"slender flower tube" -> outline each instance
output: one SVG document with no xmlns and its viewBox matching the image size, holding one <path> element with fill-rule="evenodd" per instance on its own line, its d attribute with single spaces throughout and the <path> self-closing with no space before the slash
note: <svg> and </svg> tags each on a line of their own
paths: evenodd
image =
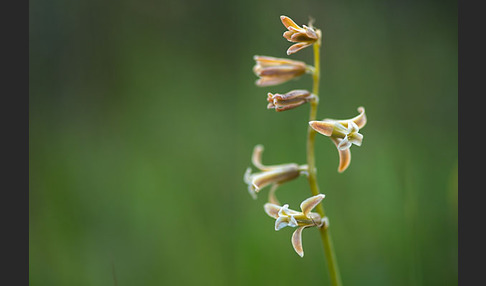
<svg viewBox="0 0 486 286">
<path fill-rule="evenodd" d="M 301 212 L 290 209 L 288 204 L 281 206 L 271 203 L 265 203 L 264 208 L 265 212 L 271 217 L 275 218 L 275 230 L 277 231 L 287 226 L 292 227 L 297 227 L 292 236 L 291 242 L 295 250 L 299 256 L 303 257 L 304 254 L 302 244 L 302 230 L 307 227 L 317 227 L 328 226 L 328 222 L 327 217 L 322 217 L 317 213 L 310 211 L 315 207 L 324 199 L 325 195 L 323 194 L 319 194 L 303 201 L 300 206 Z"/>
<path fill-rule="evenodd" d="M 278 58 L 266 56 L 254 56 L 254 60 L 256 61 L 256 65 L 253 68 L 253 72 L 260 78 L 256 81 L 256 85 L 261 86 L 271 86 L 280 84 L 288 81 L 292 79 L 300 76 L 311 70 L 304 62 L 298 61 L 282 58 Z"/>
<path fill-rule="evenodd" d="M 283 24 L 289 31 L 284 32 L 283 37 L 287 39 L 290 42 L 296 43 L 291 46 L 287 51 L 287 55 L 295 53 L 301 50 L 314 44 L 315 42 L 320 41 L 321 35 L 321 30 L 315 29 L 310 25 L 311 27 L 304 25 L 301 27 L 296 24 L 293 20 L 286 16 L 279 16 Z"/>
<path fill-rule="evenodd" d="M 268 101 L 267 109 L 274 109 L 278 112 L 292 109 L 304 104 L 313 100 L 317 100 L 317 97 L 306 90 L 293 90 L 285 94 L 281 94 L 275 93 L 277 94 L 268 93 L 267 101 Z"/>
<path fill-rule="evenodd" d="M 338 172 L 342 173 L 347 169 L 350 163 L 351 159 L 350 147 L 354 144 L 361 147 L 363 135 L 359 133 L 359 130 L 365 126 L 367 120 L 364 107 L 359 107 L 358 109 L 359 115 L 353 118 L 346 120 L 325 119 L 321 121 L 310 121 L 309 124 L 314 130 L 324 135 L 329 137 L 338 149 L 340 162 L 338 168 Z"/>
<path fill-rule="evenodd" d="M 274 202 L 278 202 L 275 196 L 275 188 L 283 183 L 294 179 L 298 177 L 302 174 L 307 174 L 307 165 L 300 165 L 293 163 L 284 164 L 268 166 L 262 164 L 261 157 L 264 149 L 262 145 L 256 145 L 253 151 L 252 160 L 253 165 L 258 168 L 261 172 L 251 174 L 251 169 L 249 166 L 244 175 L 244 181 L 248 186 L 248 190 L 251 196 L 255 199 L 257 198 L 256 194 L 263 188 L 272 184 L 273 186 L 269 196 L 270 197 L 269 201 Z"/>
</svg>

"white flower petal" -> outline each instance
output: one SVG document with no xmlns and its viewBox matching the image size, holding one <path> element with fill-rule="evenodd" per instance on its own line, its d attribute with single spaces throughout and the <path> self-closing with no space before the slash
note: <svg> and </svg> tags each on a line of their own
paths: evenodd
<svg viewBox="0 0 486 286">
<path fill-rule="evenodd" d="M 244 177 L 244 181 L 246 184 L 250 184 L 252 179 L 251 178 L 251 169 L 252 168 L 248 167 L 245 172 Z"/>
<path fill-rule="evenodd" d="M 257 196 L 254 188 L 253 185 L 249 184 L 251 185 L 248 185 L 248 190 L 249 194 L 253 197 L 252 198 L 256 200 L 257 198 Z"/>
<path fill-rule="evenodd" d="M 339 122 L 334 122 L 334 131 L 342 134 L 345 135 L 349 134 L 348 130 L 349 129 L 344 126 L 344 125 Z"/>
<path fill-rule="evenodd" d="M 297 227 L 298 225 L 297 221 L 294 216 L 290 216 L 290 223 L 289 221 L 288 226 L 293 227 Z"/>
<path fill-rule="evenodd" d="M 347 135 L 346 137 L 343 137 L 345 138 L 341 140 L 337 146 L 338 149 L 342 151 L 350 148 L 352 144 L 351 145 L 351 141 L 350 143 Z"/>
<path fill-rule="evenodd" d="M 275 223 L 275 230 L 277 231 L 287 226 L 288 224 L 287 220 L 289 219 L 286 217 L 278 217 Z"/>
<path fill-rule="evenodd" d="M 355 133 L 359 132 L 359 128 L 357 124 L 352 121 L 349 121 L 348 124 L 348 134 Z"/>
<path fill-rule="evenodd" d="M 278 214 L 279 218 L 281 216 L 288 216 L 287 213 L 289 205 L 287 204 L 286 204 L 279 210 Z"/>
<path fill-rule="evenodd" d="M 356 133 L 352 135 L 350 139 L 349 137 L 349 142 L 358 146 L 361 146 L 363 138 L 363 135 L 359 133 Z"/>
</svg>

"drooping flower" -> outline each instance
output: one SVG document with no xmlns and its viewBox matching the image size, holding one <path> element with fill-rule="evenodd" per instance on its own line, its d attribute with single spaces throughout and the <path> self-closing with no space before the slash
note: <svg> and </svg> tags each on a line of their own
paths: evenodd
<svg viewBox="0 0 486 286">
<path fill-rule="evenodd" d="M 302 244 L 302 230 L 307 227 L 328 227 L 328 222 L 327 217 L 322 218 L 319 214 L 311 211 L 313 209 L 323 200 L 325 196 L 323 193 L 304 200 L 300 205 L 301 212 L 296 211 L 288 208 L 288 204 L 281 206 L 271 203 L 265 203 L 264 208 L 265 212 L 271 217 L 275 218 L 275 230 L 277 231 L 287 226 L 292 227 L 297 227 L 293 234 L 291 239 L 293 247 L 299 256 L 303 257 L 304 254 Z"/>
<path fill-rule="evenodd" d="M 267 101 L 268 101 L 267 109 L 274 109 L 277 111 L 283 111 L 292 109 L 297 107 L 312 100 L 317 100 L 317 97 L 313 94 L 306 90 L 293 90 L 285 94 L 281 94 L 275 93 L 277 94 L 268 93 Z"/>
<path fill-rule="evenodd" d="M 274 194 L 277 187 L 283 183 L 294 179 L 303 174 L 307 174 L 307 165 L 300 165 L 293 163 L 284 164 L 268 166 L 262 164 L 261 157 L 264 147 L 261 145 L 255 145 L 252 156 L 252 162 L 254 166 L 258 168 L 261 172 L 251 174 L 251 169 L 249 166 L 244 175 L 244 181 L 248 186 L 248 190 L 251 196 L 256 200 L 256 194 L 263 188 L 272 184 L 272 188 L 269 195 L 269 202 L 279 203 Z"/>
<path fill-rule="evenodd" d="M 300 76 L 304 74 L 310 70 L 304 62 L 298 61 L 282 58 L 278 58 L 266 56 L 254 56 L 254 60 L 256 61 L 256 65 L 253 68 L 253 72 L 260 78 L 256 81 L 256 85 L 261 86 L 268 86 L 277 85 L 288 81 L 292 79 Z"/>
<path fill-rule="evenodd" d="M 321 36 L 321 31 L 318 29 L 314 29 L 311 24 L 310 27 L 303 25 L 301 27 L 296 24 L 293 20 L 286 16 L 279 16 L 283 24 L 289 31 L 284 32 L 283 37 L 289 41 L 294 43 L 287 51 L 287 55 L 295 53 L 311 45 L 320 40 Z"/>
<path fill-rule="evenodd" d="M 350 148 L 353 143 L 358 146 L 362 145 L 363 135 L 359 133 L 359 130 L 365 126 L 367 120 L 364 107 L 359 107 L 358 109 L 359 115 L 351 119 L 343 120 L 325 119 L 321 121 L 310 121 L 309 124 L 314 130 L 324 135 L 329 137 L 338 149 L 340 162 L 338 168 L 338 172 L 344 172 L 350 164 L 351 158 Z"/>
</svg>

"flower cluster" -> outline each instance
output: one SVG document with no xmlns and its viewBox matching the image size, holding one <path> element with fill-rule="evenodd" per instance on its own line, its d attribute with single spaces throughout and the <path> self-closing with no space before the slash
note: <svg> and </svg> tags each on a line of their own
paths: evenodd
<svg viewBox="0 0 486 286">
<path fill-rule="evenodd" d="M 308 65 L 304 62 L 283 58 L 279 58 L 267 56 L 253 56 L 257 64 L 253 67 L 253 71 L 259 78 L 256 82 L 257 85 L 263 87 L 277 85 L 299 77 L 307 73 L 313 74 L 314 68 Z M 295 43 L 287 51 L 288 55 L 295 53 L 317 42 L 320 43 L 321 31 L 312 27 L 312 25 L 300 27 L 292 20 L 286 16 L 281 16 L 280 18 L 283 24 L 288 30 L 282 35 L 289 41 Z M 268 93 L 268 103 L 267 108 L 282 111 L 290 110 L 313 100 L 317 100 L 316 96 L 306 90 L 294 90 L 283 94 L 278 94 Z"/>
<path fill-rule="evenodd" d="M 254 174 L 249 166 L 244 175 L 244 181 L 248 186 L 248 191 L 253 198 L 257 200 L 257 195 L 261 189 L 270 186 L 268 201 L 264 206 L 265 212 L 271 217 L 275 219 L 275 230 L 277 231 L 285 227 L 295 227 L 291 242 L 294 249 L 299 256 L 303 257 L 302 236 L 303 229 L 309 227 L 328 228 L 329 222 L 322 209 L 318 209 L 318 213 L 311 211 L 324 200 L 325 194 L 318 194 L 304 200 L 300 205 L 301 211 L 290 210 L 288 204 L 281 205 L 275 194 L 278 187 L 283 184 L 304 175 L 315 181 L 315 167 L 309 176 L 309 166 L 292 163 L 273 165 L 263 165 L 262 160 L 263 146 L 258 145 L 254 147 L 251 161 L 259 171 Z M 353 118 L 344 120 L 324 119 L 320 121 L 313 120 L 309 122 L 308 134 L 313 135 L 314 131 L 329 137 L 338 150 L 340 162 L 338 168 L 339 173 L 344 172 L 349 166 L 351 159 L 350 147 L 354 145 L 361 146 L 364 136 L 359 132 L 365 125 L 367 120 L 364 107 L 358 107 L 359 115 Z M 266 56 L 253 56 L 256 63 L 252 70 L 259 78 L 255 84 L 262 87 L 278 85 L 307 74 L 312 74 L 315 82 L 319 79 L 318 57 L 316 55 L 316 66 L 311 66 L 302 61 Z M 284 38 L 293 43 L 287 50 L 287 55 L 293 54 L 315 44 L 314 52 L 318 51 L 321 42 L 322 34 L 320 30 L 313 27 L 312 23 L 300 26 L 287 16 L 280 16 L 281 21 L 287 30 L 283 33 Z M 273 109 L 278 112 L 290 110 L 311 102 L 311 108 L 316 108 L 319 99 L 318 95 L 304 89 L 297 89 L 282 93 L 267 93 L 267 109 Z"/>
</svg>

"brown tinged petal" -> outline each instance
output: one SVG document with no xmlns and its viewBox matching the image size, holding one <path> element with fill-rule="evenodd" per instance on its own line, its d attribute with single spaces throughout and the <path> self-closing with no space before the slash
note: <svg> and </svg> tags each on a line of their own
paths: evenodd
<svg viewBox="0 0 486 286">
<path fill-rule="evenodd" d="M 252 162 L 254 166 L 263 171 L 265 171 L 271 169 L 271 167 L 265 166 L 261 163 L 261 159 L 264 148 L 264 146 L 260 144 L 259 144 L 255 146 L 252 155 Z"/>
<path fill-rule="evenodd" d="M 269 202 L 278 205 L 280 205 L 280 203 L 277 198 L 275 192 L 276 194 L 276 191 L 279 186 L 279 184 L 273 184 L 269 192 L 269 199 L 268 197 Z"/>
<path fill-rule="evenodd" d="M 282 15 L 283 16 L 280 16 L 281 21 L 286 28 L 293 27 L 297 29 L 301 29 L 293 20 L 286 16 Z"/>
<path fill-rule="evenodd" d="M 299 33 L 295 33 L 291 35 L 289 41 L 294 42 L 308 42 L 309 40 L 309 36 L 308 38 L 307 34 Z"/>
<path fill-rule="evenodd" d="M 276 204 L 271 203 L 267 203 L 264 205 L 264 209 L 267 214 L 268 215 L 276 219 L 278 218 L 278 212 L 279 212 L 281 208 L 282 207 Z"/>
<path fill-rule="evenodd" d="M 339 143 L 338 139 L 334 138 L 335 137 L 330 137 L 330 138 L 333 142 L 338 150 L 339 156 L 339 161 L 338 172 L 341 173 L 345 171 L 348 167 L 350 165 L 351 159 L 351 153 L 349 148 L 342 150 L 341 151 L 338 147 Z"/>
<path fill-rule="evenodd" d="M 252 58 L 257 62 L 257 64 L 262 66 L 265 67 L 271 66 L 288 65 L 304 65 L 305 67 L 305 63 L 301 61 L 293 60 L 285 58 L 280 58 L 269 56 L 264 56 L 256 55 Z"/>
<path fill-rule="evenodd" d="M 273 99 L 277 99 L 283 101 L 287 100 L 291 100 L 301 98 L 306 98 L 310 96 L 311 94 L 309 91 L 305 90 L 293 90 L 283 94 L 278 94 L 273 95 L 270 93 L 267 95 L 272 95 Z"/>
<path fill-rule="evenodd" d="M 323 120 L 328 121 L 334 121 L 339 123 L 346 127 L 348 127 L 348 123 L 351 121 L 355 123 L 358 127 L 360 129 L 365 126 L 367 122 L 367 118 L 365 112 L 365 108 L 361 106 L 357 109 L 360 114 L 350 119 L 343 120 L 325 119 Z"/>
<path fill-rule="evenodd" d="M 278 168 L 267 171 L 261 173 L 253 174 L 252 183 L 255 189 L 255 192 L 259 193 L 259 190 L 273 183 L 283 183 L 291 180 L 296 178 L 300 175 L 300 171 L 299 167 L 296 163 L 295 165 L 291 165 Z"/>
<path fill-rule="evenodd" d="M 270 103 L 267 105 L 267 109 L 275 109 L 275 111 L 279 112 L 288 110 L 293 109 L 307 102 L 304 100 L 299 100 L 293 103 L 288 103 L 283 106 L 276 106 L 272 103 Z"/>
<path fill-rule="evenodd" d="M 293 76 L 281 76 L 277 77 L 263 77 L 256 81 L 255 83 L 256 85 L 261 87 L 272 86 L 287 82 L 293 78 Z"/>
<path fill-rule="evenodd" d="M 294 232 L 291 239 L 292 244 L 294 249 L 299 256 L 303 258 L 304 254 L 302 243 L 302 230 L 306 227 L 304 226 L 300 226 L 302 227 L 298 227 Z"/>
<path fill-rule="evenodd" d="M 325 198 L 325 195 L 323 194 L 318 194 L 318 195 L 308 198 L 301 203 L 300 207 L 302 211 L 303 214 L 307 217 L 308 215 L 311 211 L 313 209 Z"/>
<path fill-rule="evenodd" d="M 334 129 L 334 125 L 332 122 L 326 121 L 310 121 L 309 124 L 315 131 L 326 136 L 331 136 Z"/>
<path fill-rule="evenodd" d="M 357 116 L 349 120 L 352 121 L 360 128 L 360 129 L 365 126 L 366 122 L 367 122 L 367 118 L 365 114 L 365 108 L 363 107 L 358 107 L 358 109 L 357 109 L 360 114 Z"/>
<path fill-rule="evenodd" d="M 299 51 L 311 45 L 312 45 L 312 43 L 306 42 L 300 42 L 295 44 L 290 47 L 289 48 L 286 53 L 288 54 L 286 55 L 290 55 Z"/>
</svg>

